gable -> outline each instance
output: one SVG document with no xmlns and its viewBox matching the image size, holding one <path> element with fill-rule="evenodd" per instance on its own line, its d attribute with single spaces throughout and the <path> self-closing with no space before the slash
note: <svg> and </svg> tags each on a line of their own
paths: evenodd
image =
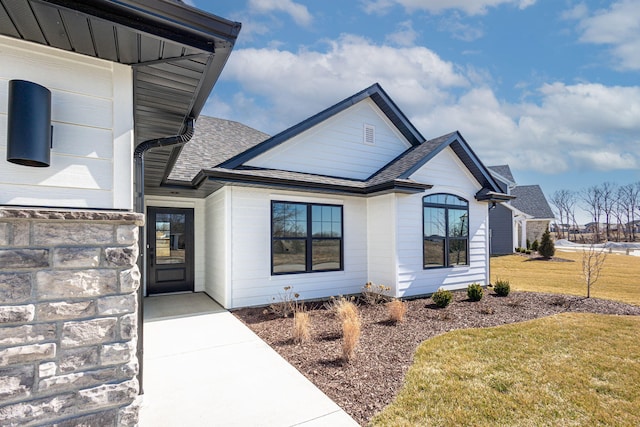
<svg viewBox="0 0 640 427">
<path fill-rule="evenodd" d="M 370 98 L 366 98 L 316 125 L 246 162 L 246 166 L 308 173 L 354 179 L 366 179 L 409 148 L 411 144 L 397 129 L 380 109 Z M 373 140 L 365 141 L 366 132 Z"/>
<path fill-rule="evenodd" d="M 433 185 L 434 191 L 443 192 L 451 192 L 455 194 L 463 196 L 470 200 L 482 187 L 458 157 L 451 147 L 446 147 L 418 169 L 410 175 L 410 179 L 421 183 Z"/>
</svg>

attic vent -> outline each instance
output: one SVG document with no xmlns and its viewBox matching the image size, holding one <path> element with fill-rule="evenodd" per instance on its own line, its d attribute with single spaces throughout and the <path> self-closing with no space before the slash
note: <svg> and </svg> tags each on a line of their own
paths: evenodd
<svg viewBox="0 0 640 427">
<path fill-rule="evenodd" d="M 366 144 L 375 144 L 375 126 L 368 124 L 364 124 L 363 133 L 363 142 Z"/>
</svg>

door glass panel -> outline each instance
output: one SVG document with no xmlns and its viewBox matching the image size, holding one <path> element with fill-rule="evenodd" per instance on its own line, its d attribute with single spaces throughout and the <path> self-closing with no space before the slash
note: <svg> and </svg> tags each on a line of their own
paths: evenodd
<svg viewBox="0 0 640 427">
<path fill-rule="evenodd" d="M 166 214 L 157 213 L 156 218 L 156 241 L 155 264 L 181 264 L 185 263 L 185 231 L 186 215 L 178 213 Z"/>
</svg>

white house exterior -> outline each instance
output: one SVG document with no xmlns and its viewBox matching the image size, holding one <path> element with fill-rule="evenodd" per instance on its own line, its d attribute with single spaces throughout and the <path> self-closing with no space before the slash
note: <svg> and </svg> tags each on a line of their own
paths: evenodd
<svg viewBox="0 0 640 427">
<path fill-rule="evenodd" d="M 204 197 L 182 197 L 146 196 L 147 206 L 191 207 L 194 213 L 194 291 L 204 291 L 227 308 L 269 304 L 289 285 L 303 300 L 358 293 L 367 281 L 390 286 L 396 297 L 407 297 L 432 293 L 439 288 L 460 289 L 474 282 L 489 283 L 488 207 L 493 201 L 506 199 L 486 169 L 457 132 L 426 142 L 377 84 L 271 138 L 259 133 L 242 151 L 207 162 L 207 150 L 215 151 L 219 139 L 228 140 L 237 132 L 247 131 L 239 124 L 203 117 L 198 125 L 227 127 L 228 137 L 196 133 L 175 166 L 184 172 L 172 175 L 171 185 L 187 182 Z M 425 265 L 425 246 L 424 203 L 430 196 L 445 194 L 468 207 L 454 212 L 464 212 L 463 227 L 469 231 L 455 265 Z M 295 209 L 305 228 L 329 226 L 314 216 L 324 207 L 333 213 L 332 243 L 336 256 L 316 271 L 315 251 L 320 251 L 320 233 L 301 237 L 307 249 L 293 264 L 278 264 L 278 256 L 291 257 L 288 247 L 283 254 L 276 247 L 293 245 L 293 240 L 276 236 L 276 211 L 282 207 Z M 203 169 L 196 175 L 193 163 Z M 153 231 L 146 236 L 153 241 Z"/>
</svg>

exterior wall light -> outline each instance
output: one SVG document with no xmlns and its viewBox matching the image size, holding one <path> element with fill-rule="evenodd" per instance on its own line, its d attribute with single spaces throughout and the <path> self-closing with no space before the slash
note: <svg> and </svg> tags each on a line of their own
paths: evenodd
<svg viewBox="0 0 640 427">
<path fill-rule="evenodd" d="M 7 141 L 7 161 L 20 165 L 36 167 L 50 167 L 50 150 L 52 146 L 51 107 L 51 93 L 47 88 L 32 82 L 21 80 L 9 80 L 8 105 Z"/>
</svg>

